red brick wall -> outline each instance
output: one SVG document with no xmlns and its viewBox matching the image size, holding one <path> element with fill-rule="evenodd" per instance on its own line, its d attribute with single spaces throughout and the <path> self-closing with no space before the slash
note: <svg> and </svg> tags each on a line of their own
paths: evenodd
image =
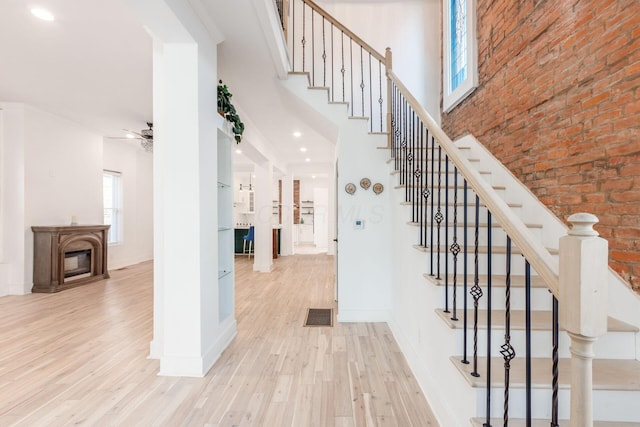
<svg viewBox="0 0 640 427">
<path fill-rule="evenodd" d="M 596 214 L 601 220 L 596 229 L 609 241 L 611 266 L 636 288 L 640 290 L 640 0 L 477 0 L 478 22 L 479 86 L 473 94 L 451 112 L 442 116 L 443 129 L 453 138 L 471 132 L 486 146 L 550 208 L 561 218 L 566 219 L 570 214 L 583 211 Z"/>
</svg>

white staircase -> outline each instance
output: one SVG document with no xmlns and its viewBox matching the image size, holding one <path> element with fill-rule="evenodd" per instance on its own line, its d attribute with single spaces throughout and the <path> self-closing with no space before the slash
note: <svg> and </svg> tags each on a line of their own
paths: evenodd
<svg viewBox="0 0 640 427">
<path fill-rule="evenodd" d="M 417 214 L 412 201 L 421 195 L 416 183 L 400 184 L 401 172 L 395 168 L 397 156 L 405 156 L 407 152 L 389 150 L 386 133 L 369 133 L 385 120 L 375 114 L 375 126 L 370 126 L 365 117 L 349 118 L 349 103 L 332 101 L 330 87 L 312 87 L 308 72 L 289 73 L 282 85 L 326 122 L 338 128 L 337 158 L 339 163 L 338 194 L 338 283 L 339 321 L 387 321 L 412 370 L 442 426 L 483 425 L 487 412 L 487 346 L 491 340 L 491 391 L 489 403 L 492 426 L 503 425 L 505 363 L 499 351 L 505 342 L 506 314 L 506 233 L 497 223 L 510 224 L 509 218 L 523 224 L 524 232 L 517 230 L 523 252 L 514 245 L 511 252 L 510 341 L 516 352 L 510 370 L 508 418 L 511 426 L 526 425 L 525 388 L 525 265 L 522 253 L 539 252 L 544 272 L 531 271 L 531 339 L 532 426 L 549 425 L 552 397 L 552 295 L 548 287 L 557 288 L 558 240 L 567 234 L 566 225 L 555 216 L 471 135 L 457 141 L 449 154 L 464 159 L 475 181 L 480 181 L 480 197 L 500 212 L 490 220 L 485 202 L 480 201 L 478 227 L 478 284 L 484 295 L 478 301 L 477 364 L 474 365 L 474 301 L 470 294 L 474 279 L 475 257 L 474 251 L 475 195 L 470 188 L 467 200 L 469 228 L 466 239 L 467 256 L 464 262 L 462 175 L 454 186 L 454 166 L 451 162 L 446 172 L 444 155 L 431 161 L 429 149 L 413 149 L 412 153 L 428 161 L 427 182 L 441 181 L 440 207 L 450 216 L 441 223 L 440 231 L 426 219 L 434 216 Z M 596 341 L 593 368 L 593 413 L 596 427 L 640 426 L 640 300 L 611 270 L 608 278 L 609 306 L 608 333 Z M 367 177 L 384 185 L 385 192 L 375 200 L 382 207 L 373 226 L 375 233 L 361 234 L 352 230 L 350 220 L 372 212 L 361 213 L 363 199 L 344 195 L 343 187 L 346 182 L 358 183 L 355 177 Z M 569 373 L 570 339 L 561 329 L 558 341 L 559 372 L 558 413 L 561 426 L 568 425 L 570 385 Z M 491 265 L 491 334 L 487 335 L 487 305 L 489 260 Z M 455 263 L 449 248 L 454 231 L 462 250 Z M 334 25 L 340 25 L 308 0 L 302 1 Z M 438 233 L 440 237 L 440 276 L 432 253 L 438 253 Z M 417 114 L 432 133 L 434 124 L 424 118 L 423 110 Z M 346 66 L 338 64 L 329 66 L 339 76 Z M 406 99 L 411 97 L 394 77 L 394 82 Z M 296 27 L 299 35 L 305 32 L 304 26 L 299 19 Z M 349 44 L 362 42 L 355 35 L 349 34 Z M 464 340 L 465 305 L 467 330 L 465 353 Z M 366 98 L 375 106 L 375 93 Z M 547 283 L 554 274 L 556 283 L 552 286 Z M 407 101 L 415 108 L 415 98 Z M 465 288 L 464 267 L 468 273 Z M 389 51 L 384 61 L 391 61 Z M 488 231 L 491 221 L 490 247 Z"/>
<path fill-rule="evenodd" d="M 458 262 L 457 321 L 451 320 L 452 314 L 443 312 L 444 280 L 431 276 L 427 260 L 431 246 L 417 244 L 418 223 L 412 221 L 411 203 L 404 200 L 406 186 L 397 184 L 398 171 L 393 169 L 386 146 L 386 134 L 369 134 L 366 124 L 352 132 L 361 132 L 361 138 L 350 143 L 358 145 L 362 158 L 376 158 L 381 167 L 386 162 L 391 181 L 387 187 L 392 189 L 398 215 L 394 229 L 405 228 L 401 233 L 394 233 L 393 239 L 415 252 L 395 267 L 404 271 L 399 276 L 420 277 L 425 286 L 433 288 L 423 300 L 419 290 L 411 298 L 422 303 L 425 310 L 433 312 L 439 325 L 432 319 L 424 325 L 414 325 L 408 332 L 397 310 L 412 312 L 414 308 L 394 306 L 390 321 L 394 332 L 442 425 L 463 420 L 480 426 L 485 421 L 486 371 L 486 335 L 478 334 L 478 377 L 472 376 L 473 364 L 462 364 L 463 283 L 461 254 Z M 597 426 L 625 426 L 640 425 L 640 363 L 638 359 L 638 326 L 610 317 L 609 332 L 596 342 L 594 366 L 594 418 Z M 549 425 L 551 394 L 551 295 L 544 282 L 534 274 L 531 288 L 533 380 L 533 425 Z M 532 221 L 526 224 L 535 238 L 549 247 L 550 254 L 557 254 L 557 242 L 565 228 L 534 212 L 530 201 L 517 198 L 524 191 L 500 169 L 495 173 L 495 164 L 475 154 L 479 149 L 462 141 L 459 146 L 460 151 L 516 213 Z M 504 361 L 500 355 L 500 346 L 504 343 L 505 295 L 504 259 L 506 234 L 494 221 L 492 225 L 492 243 L 493 271 L 492 280 L 493 318 L 491 338 L 493 355 L 491 401 L 492 425 L 502 424 L 504 381 Z M 511 342 L 517 352 L 511 369 L 509 418 L 511 425 L 520 425 L 525 414 L 523 402 L 524 366 L 523 351 L 525 339 L 524 322 L 523 268 L 518 249 L 514 247 L 512 258 L 513 268 L 511 280 Z M 329 88 L 310 88 L 307 73 L 294 73 L 281 84 L 337 126 L 359 127 L 362 118 L 349 120 L 347 103 L 328 103 Z M 559 409 L 560 425 L 565 425 L 569 414 L 569 338 L 561 331 L 559 341 Z M 420 373 L 434 370 L 428 359 L 445 359 L 450 366 L 445 372 L 446 384 L 425 384 L 426 375 Z M 422 336 L 421 341 L 434 341 L 427 346 L 429 354 L 414 354 L 417 350 L 409 337 L 416 333 Z M 479 257 L 482 267 L 487 263 L 486 232 L 481 231 Z M 487 314 L 484 300 L 480 298 L 479 329 L 485 330 Z M 453 166 L 449 168 L 449 206 L 453 205 Z M 479 228 L 487 230 L 486 208 L 481 205 Z M 468 325 L 473 320 L 473 299 L 467 295 Z M 471 331 L 467 341 L 467 360 L 472 361 L 473 339 Z M 475 196 L 470 192 L 468 198 L 469 217 L 474 215 Z M 473 272 L 473 249 L 469 248 L 467 265 L 468 272 Z M 487 276 L 481 273 L 479 284 L 486 296 Z M 449 253 L 449 283 L 453 275 L 453 261 Z M 458 217 L 462 215 L 463 204 L 458 193 Z M 462 240 L 463 231 L 459 222 L 457 230 L 458 242 Z M 449 235 L 454 234 L 451 218 L 447 226 Z M 471 402 L 460 411 L 456 409 L 460 402 Z M 445 403 L 447 394 L 458 403 Z M 468 244 L 472 244 L 473 232 L 468 233 Z M 453 371 L 462 381 L 452 380 Z M 413 291 L 394 287 L 397 292 Z M 459 177 L 458 190 L 460 194 L 462 178 Z M 434 389 L 441 397 L 433 399 Z M 467 290 L 474 284 L 468 279 Z M 542 205 L 537 210 L 548 213 Z M 447 336 L 446 340 L 438 339 L 442 334 Z M 440 170 L 444 181 L 444 166 Z M 445 196 L 444 191 L 441 195 L 443 205 Z M 446 408 L 439 414 L 439 406 Z"/>
</svg>

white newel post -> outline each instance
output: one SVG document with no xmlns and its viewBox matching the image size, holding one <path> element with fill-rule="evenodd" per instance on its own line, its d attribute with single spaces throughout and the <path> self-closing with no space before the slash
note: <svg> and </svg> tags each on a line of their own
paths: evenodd
<svg viewBox="0 0 640 427">
<path fill-rule="evenodd" d="M 598 236 L 598 232 L 592 228 L 599 221 L 596 216 L 586 213 L 577 213 L 568 218 L 571 228 L 566 236 L 561 238 L 559 258 L 560 309 L 559 314 L 560 326 L 566 330 L 571 340 L 571 382 L 570 427 L 584 427 L 593 425 L 592 385 L 592 376 L 593 344 L 598 337 L 604 335 L 607 331 L 608 294 L 607 290 L 608 256 L 608 242 Z"/>
</svg>

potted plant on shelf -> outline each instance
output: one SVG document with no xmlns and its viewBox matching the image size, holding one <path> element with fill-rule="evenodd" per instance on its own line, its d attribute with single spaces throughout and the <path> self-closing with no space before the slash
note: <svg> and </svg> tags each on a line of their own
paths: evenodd
<svg viewBox="0 0 640 427">
<path fill-rule="evenodd" d="M 232 95 L 229 91 L 228 87 L 220 79 L 217 88 L 217 107 L 218 111 L 225 119 L 231 123 L 234 136 L 237 143 L 241 142 L 244 129 L 244 124 L 238 115 L 234 106 L 231 102 Z"/>
</svg>

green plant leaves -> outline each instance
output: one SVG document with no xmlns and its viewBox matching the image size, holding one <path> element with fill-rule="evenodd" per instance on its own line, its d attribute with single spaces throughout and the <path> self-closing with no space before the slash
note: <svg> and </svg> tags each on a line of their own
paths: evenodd
<svg viewBox="0 0 640 427">
<path fill-rule="evenodd" d="M 237 143 L 241 142 L 244 129 L 244 124 L 238 115 L 234 106 L 231 102 L 232 95 L 225 83 L 224 85 L 220 79 L 217 88 L 217 104 L 218 111 L 222 112 L 224 118 L 232 124 L 232 132 L 234 133 L 234 137 Z"/>
</svg>

